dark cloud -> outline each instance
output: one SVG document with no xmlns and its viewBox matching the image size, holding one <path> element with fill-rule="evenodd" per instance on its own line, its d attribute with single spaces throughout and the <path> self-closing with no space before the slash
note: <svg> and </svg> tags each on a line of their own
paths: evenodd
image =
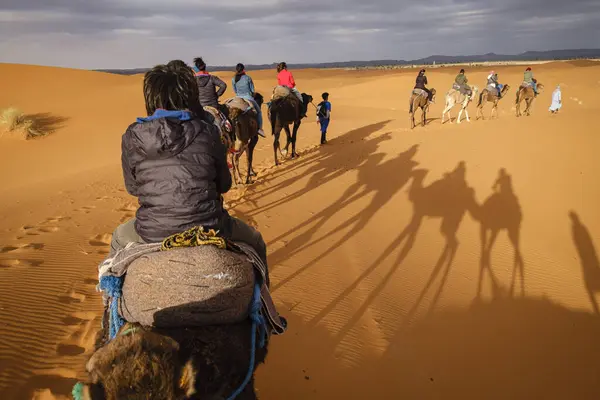
<svg viewBox="0 0 600 400">
<path fill-rule="evenodd" d="M 34 63 L 90 68 L 113 68 L 143 67 L 175 58 L 189 60 L 200 53 L 212 64 L 265 63 L 284 59 L 289 62 L 312 62 L 357 59 L 410 59 L 436 54 L 514 53 L 530 50 L 597 47 L 600 36 L 600 2 L 593 0 L 562 1 L 554 0 L 430 0 L 426 2 L 408 2 L 404 0 L 225 0 L 221 1 L 177 0 L 47 0 L 40 4 L 38 0 L 3 0 L 0 10 L 0 61 Z"/>
</svg>

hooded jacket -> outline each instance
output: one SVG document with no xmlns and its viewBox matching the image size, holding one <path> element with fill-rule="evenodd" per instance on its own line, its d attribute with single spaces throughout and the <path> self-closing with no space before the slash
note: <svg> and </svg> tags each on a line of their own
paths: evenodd
<svg viewBox="0 0 600 400">
<path fill-rule="evenodd" d="M 139 205 L 136 215 L 135 229 L 145 242 L 160 242 L 166 237 L 198 225 L 213 229 L 226 230 L 229 216 L 222 204 L 221 195 L 227 192 L 231 187 L 232 182 L 226 160 L 226 149 L 221 140 L 217 127 L 194 117 L 189 112 L 158 110 L 153 116 L 142 118 L 130 125 L 122 138 L 122 166 L 126 189 L 131 195 L 138 197 Z"/>
<path fill-rule="evenodd" d="M 219 78 L 213 75 L 200 72 L 195 74 L 196 79 L 199 92 L 199 99 L 202 106 L 210 106 L 218 109 L 218 100 L 225 92 L 227 88 L 227 84 Z"/>
</svg>

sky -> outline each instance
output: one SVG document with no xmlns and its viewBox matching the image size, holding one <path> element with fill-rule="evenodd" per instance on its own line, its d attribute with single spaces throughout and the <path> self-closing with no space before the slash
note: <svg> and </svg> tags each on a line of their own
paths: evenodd
<svg viewBox="0 0 600 400">
<path fill-rule="evenodd" d="M 116 68 L 146 68 L 178 58 L 190 63 L 195 56 L 203 56 L 208 65 L 264 64 L 282 61 L 300 63 L 384 59 L 415 59 L 435 54 L 460 55 L 493 53 L 514 54 L 530 50 L 544 50 L 600 47 L 600 0 L 430 0 L 416 1 L 394 0 L 41 0 L 1 0 L 0 5 L 0 62 L 23 63 L 89 69 Z"/>
</svg>

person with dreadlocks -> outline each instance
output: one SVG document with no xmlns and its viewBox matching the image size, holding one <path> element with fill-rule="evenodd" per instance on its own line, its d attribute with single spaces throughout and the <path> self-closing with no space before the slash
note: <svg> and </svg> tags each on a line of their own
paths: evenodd
<svg viewBox="0 0 600 400">
<path fill-rule="evenodd" d="M 128 127 L 122 138 L 122 164 L 125 186 L 129 194 L 138 198 L 139 206 L 135 218 L 119 226 L 113 234 L 111 245 L 111 256 L 131 242 L 147 243 L 160 242 L 167 237 L 198 226 L 219 231 L 220 235 L 231 240 L 245 242 L 253 247 L 266 264 L 266 244 L 258 231 L 241 221 L 229 215 L 224 208 L 222 195 L 231 189 L 232 180 L 226 161 L 226 150 L 216 126 L 202 119 L 203 110 L 200 104 L 198 88 L 192 69 L 180 60 L 174 60 L 165 65 L 157 65 L 145 74 L 143 87 L 147 116 L 139 118 Z"/>
</svg>

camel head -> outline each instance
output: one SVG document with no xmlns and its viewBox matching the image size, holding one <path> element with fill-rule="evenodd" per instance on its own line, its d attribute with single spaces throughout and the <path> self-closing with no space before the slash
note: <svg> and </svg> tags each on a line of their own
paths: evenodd
<svg viewBox="0 0 600 400">
<path fill-rule="evenodd" d="M 538 92 L 540 92 L 541 93 L 544 89 L 545 88 L 544 84 L 540 83 L 537 83 L 537 88 Z"/>
<path fill-rule="evenodd" d="M 479 88 L 475 85 L 471 87 L 472 94 L 471 92 L 470 100 L 477 98 L 477 95 L 479 91 Z"/>
<path fill-rule="evenodd" d="M 313 97 L 310 95 L 305 93 L 301 93 L 301 95 L 303 99 L 303 103 L 306 105 L 313 102 Z"/>
<path fill-rule="evenodd" d="M 501 93 L 503 97 L 505 93 L 507 93 L 510 88 L 510 85 L 506 84 L 502 87 Z"/>
<path fill-rule="evenodd" d="M 195 393 L 195 371 L 190 361 L 183 363 L 178 356 L 179 344 L 171 338 L 148 331 L 136 324 L 125 324 L 115 338 L 95 352 L 89 360 L 86 367 L 91 381 L 80 388 L 81 399 L 90 400 L 100 399 L 113 400 L 121 399 L 140 400 L 149 398 L 164 400 L 186 399 Z"/>
<path fill-rule="evenodd" d="M 432 100 L 434 100 L 435 102 L 436 94 L 436 90 L 433 88 L 430 90 L 432 95 Z"/>
<path fill-rule="evenodd" d="M 260 93 L 256 92 L 257 93 L 254 93 L 253 97 L 256 102 L 259 106 L 260 107 L 262 107 L 262 105 L 264 102 L 264 98 Z"/>
</svg>

